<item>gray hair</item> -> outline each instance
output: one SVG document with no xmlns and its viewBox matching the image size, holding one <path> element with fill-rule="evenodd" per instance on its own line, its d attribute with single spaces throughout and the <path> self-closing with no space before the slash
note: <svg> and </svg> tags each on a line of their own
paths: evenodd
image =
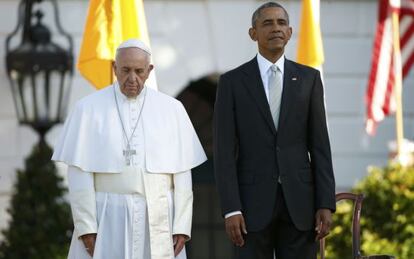
<svg viewBox="0 0 414 259">
<path fill-rule="evenodd" d="M 272 7 L 282 8 L 286 16 L 288 24 L 289 24 L 289 16 L 286 10 L 281 4 L 274 2 L 268 2 L 261 5 L 261 6 L 256 9 L 252 16 L 252 27 L 255 27 L 256 22 L 260 16 L 261 11 L 264 9 Z"/>
</svg>

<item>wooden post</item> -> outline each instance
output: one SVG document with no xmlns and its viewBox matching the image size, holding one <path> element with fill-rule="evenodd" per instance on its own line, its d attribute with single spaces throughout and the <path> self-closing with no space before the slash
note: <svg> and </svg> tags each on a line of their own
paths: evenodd
<svg viewBox="0 0 414 259">
<path fill-rule="evenodd" d="M 404 136 L 403 127 L 403 119 L 402 96 L 402 69 L 401 56 L 400 43 L 399 20 L 399 14 L 394 10 L 392 11 L 393 37 L 393 45 L 395 77 L 395 87 L 394 91 L 396 103 L 396 126 L 397 148 L 397 159 L 400 163 L 404 152 L 402 147 L 403 143 Z"/>
<path fill-rule="evenodd" d="M 115 61 L 112 61 L 110 64 L 110 83 L 111 85 L 114 81 L 114 79 L 113 76 L 114 78 L 113 64 Z"/>
</svg>

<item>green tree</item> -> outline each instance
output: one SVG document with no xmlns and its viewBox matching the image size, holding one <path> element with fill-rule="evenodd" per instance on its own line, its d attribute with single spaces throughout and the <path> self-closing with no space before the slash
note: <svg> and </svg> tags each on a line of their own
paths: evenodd
<svg viewBox="0 0 414 259">
<path fill-rule="evenodd" d="M 26 159 L 25 164 L 26 171 L 18 171 L 13 193 L 8 211 L 11 217 L 10 227 L 3 232 L 3 240 L 0 245 L 0 258 L 9 259 L 17 259 L 28 258 L 32 259 L 59 258 L 66 258 L 72 230 L 72 221 L 69 206 L 62 196 L 67 192 L 62 183 L 62 179 L 58 175 L 57 170 L 54 164 L 50 159 L 52 155 L 52 151 L 43 140 L 33 148 L 31 155 Z"/>
<path fill-rule="evenodd" d="M 361 250 L 363 255 L 380 254 L 386 254 L 393 255 L 399 259 L 410 259 L 414 258 L 414 167 L 403 167 L 391 164 L 383 168 L 370 167 L 368 176 L 356 185 L 351 191 L 355 193 L 363 193 L 365 197 L 362 208 L 361 217 Z M 327 241 L 327 258 L 339 258 L 344 259 L 351 258 L 351 230 L 352 204 L 346 203 L 339 203 L 337 207 L 337 212 L 334 216 L 334 226 L 332 230 L 332 234 Z"/>
</svg>

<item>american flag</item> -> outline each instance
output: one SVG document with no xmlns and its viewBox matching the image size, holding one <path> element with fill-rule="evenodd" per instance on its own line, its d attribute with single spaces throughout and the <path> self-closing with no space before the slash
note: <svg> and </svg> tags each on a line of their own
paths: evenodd
<svg viewBox="0 0 414 259">
<path fill-rule="evenodd" d="M 372 58 L 372 63 L 366 96 L 367 111 L 366 132 L 371 135 L 375 134 L 376 125 L 387 116 L 395 112 L 396 106 L 394 95 L 395 70 L 394 63 L 393 38 L 392 35 L 393 30 L 392 21 L 392 13 L 396 11 L 399 12 L 400 41 L 401 54 L 402 74 L 403 79 L 407 75 L 414 62 L 414 0 L 403 0 L 399 1 L 389 0 L 379 0 L 379 6 L 378 21 Z"/>
</svg>

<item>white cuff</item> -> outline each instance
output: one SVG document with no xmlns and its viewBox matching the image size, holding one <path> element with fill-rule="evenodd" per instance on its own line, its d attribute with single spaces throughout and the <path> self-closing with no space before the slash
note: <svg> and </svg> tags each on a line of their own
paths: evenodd
<svg viewBox="0 0 414 259">
<path fill-rule="evenodd" d="M 93 233 L 97 233 L 98 226 L 97 225 L 96 210 L 95 191 L 79 191 L 77 192 L 73 192 L 69 194 L 71 206 L 74 225 L 74 230 L 75 234 L 78 238 L 83 235 Z"/>
<path fill-rule="evenodd" d="M 193 209 L 193 198 L 192 185 L 191 170 L 180 173 L 174 174 L 174 207 L 173 230 L 173 235 L 178 234 L 182 234 L 188 236 L 188 241 L 191 236 L 191 232 Z"/>
<path fill-rule="evenodd" d="M 72 214 L 74 225 L 74 235 L 78 238 L 83 235 L 93 233 L 97 233 L 96 202 L 95 198 L 94 181 L 94 177 L 93 173 L 83 171 L 78 168 L 73 166 L 69 166 L 68 171 L 68 177 L 69 197 L 71 206 Z"/>
<path fill-rule="evenodd" d="M 225 219 L 226 219 L 232 216 L 236 215 L 240 215 L 243 213 L 240 211 L 236 211 L 232 212 L 225 214 Z"/>
<path fill-rule="evenodd" d="M 192 191 L 183 192 L 177 191 L 174 194 L 174 210 L 173 231 L 172 235 L 179 234 L 183 234 L 188 236 L 188 241 L 191 237 L 191 232 L 193 209 L 192 207 L 193 203 L 193 195 Z"/>
</svg>

